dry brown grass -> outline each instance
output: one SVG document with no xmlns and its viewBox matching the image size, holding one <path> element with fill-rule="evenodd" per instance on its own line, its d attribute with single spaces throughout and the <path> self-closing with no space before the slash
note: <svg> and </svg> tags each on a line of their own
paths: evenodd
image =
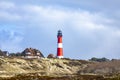
<svg viewBox="0 0 120 80">
<path fill-rule="evenodd" d="M 72 76 L 68 75 L 70 76 L 56 77 L 44 76 L 40 76 L 36 74 L 24 74 L 22 75 L 18 75 L 14 77 L 8 78 L 0 78 L 0 80 L 120 80 L 120 76 L 115 77 L 111 78 L 104 78 L 103 76 L 97 75 L 75 75 L 77 76 L 73 75 L 75 76 L 71 75 Z"/>
<path fill-rule="evenodd" d="M 100 80 L 105 79 L 101 76 L 92 76 L 88 75 L 78 76 L 73 76 L 75 77 L 71 76 L 57 77 L 41 76 L 33 75 L 35 76 L 29 75 L 17 75 L 17 76 L 9 78 L 1 78 L 0 80 Z"/>
<path fill-rule="evenodd" d="M 120 73 L 120 60 L 114 60 L 116 61 L 102 62 L 96 62 L 92 64 L 89 64 L 88 67 L 87 66 L 84 70 L 83 69 L 84 73 L 88 73 L 101 74 L 115 74 Z"/>
<path fill-rule="evenodd" d="M 14 77 L 8 78 L 0 78 L 0 80 L 120 80 L 119 74 L 120 72 L 120 60 L 115 60 L 107 62 L 91 62 L 83 60 L 59 59 L 46 59 L 48 58 L 40 59 L 31 59 L 13 58 L 0 58 L 0 75 L 1 77 L 5 75 L 9 76 L 10 75 L 15 75 Z M 72 76 L 75 75 L 77 76 Z M 119 75 L 116 75 L 117 74 Z"/>
</svg>

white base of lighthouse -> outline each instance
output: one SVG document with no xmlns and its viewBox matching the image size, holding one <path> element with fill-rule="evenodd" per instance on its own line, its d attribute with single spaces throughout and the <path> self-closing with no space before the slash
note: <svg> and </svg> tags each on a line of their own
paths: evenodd
<svg viewBox="0 0 120 80">
<path fill-rule="evenodd" d="M 65 58 L 62 56 L 57 56 L 57 58 Z"/>
</svg>

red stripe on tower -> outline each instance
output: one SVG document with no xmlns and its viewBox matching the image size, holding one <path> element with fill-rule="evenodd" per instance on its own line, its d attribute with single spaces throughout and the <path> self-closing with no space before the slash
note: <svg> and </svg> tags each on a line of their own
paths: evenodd
<svg viewBox="0 0 120 80">
<path fill-rule="evenodd" d="M 62 32 L 63 31 L 59 30 L 57 35 L 58 41 L 57 46 L 58 44 L 57 49 L 57 58 L 63 58 L 63 52 L 62 39 Z"/>
</svg>

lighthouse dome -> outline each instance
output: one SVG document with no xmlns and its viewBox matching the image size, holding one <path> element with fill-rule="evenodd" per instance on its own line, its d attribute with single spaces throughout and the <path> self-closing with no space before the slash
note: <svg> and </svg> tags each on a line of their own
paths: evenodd
<svg viewBox="0 0 120 80">
<path fill-rule="evenodd" d="M 62 36 L 62 31 L 60 30 L 58 30 L 58 35 L 56 36 Z"/>
</svg>

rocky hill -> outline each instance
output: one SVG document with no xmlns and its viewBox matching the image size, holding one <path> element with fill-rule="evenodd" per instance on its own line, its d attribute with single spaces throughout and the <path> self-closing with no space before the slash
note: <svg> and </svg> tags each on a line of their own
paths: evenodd
<svg viewBox="0 0 120 80">
<path fill-rule="evenodd" d="M 118 60 L 106 62 L 93 62 L 81 60 L 77 60 L 63 59 L 50 59 L 46 58 L 38 59 L 33 59 L 17 58 L 0 58 L 0 75 L 1 79 L 0 80 L 4 79 L 6 80 L 6 77 L 8 80 L 12 80 L 14 79 L 9 79 L 17 76 L 18 80 L 22 80 L 20 76 L 24 77 L 25 78 L 25 76 L 30 76 L 26 78 L 35 77 L 35 78 L 43 76 L 56 77 L 62 77 L 64 78 L 66 76 L 72 77 L 76 76 L 80 77 L 82 75 L 83 78 L 83 75 L 87 75 L 89 78 L 90 76 L 91 75 L 97 78 L 97 77 L 102 78 L 107 75 L 107 76 L 112 75 L 113 78 L 113 75 L 118 75 L 120 72 L 120 61 Z M 93 80 L 93 78 L 89 79 L 85 79 L 88 80 Z M 38 79 L 31 79 L 32 80 L 40 80 Z M 24 79 L 25 80 L 31 80 L 29 79 Z M 63 80 L 67 80 L 67 79 L 60 79 Z M 81 79 L 80 80 L 85 80 L 83 79 L 85 78 Z M 69 79 L 68 80 L 72 80 L 73 79 Z M 98 75 L 100 76 L 95 76 Z M 48 79 L 51 80 L 53 79 Z M 44 80 L 43 78 L 42 80 Z M 46 80 L 48 80 L 47 78 Z M 80 79 L 76 79 L 78 80 Z"/>
</svg>

